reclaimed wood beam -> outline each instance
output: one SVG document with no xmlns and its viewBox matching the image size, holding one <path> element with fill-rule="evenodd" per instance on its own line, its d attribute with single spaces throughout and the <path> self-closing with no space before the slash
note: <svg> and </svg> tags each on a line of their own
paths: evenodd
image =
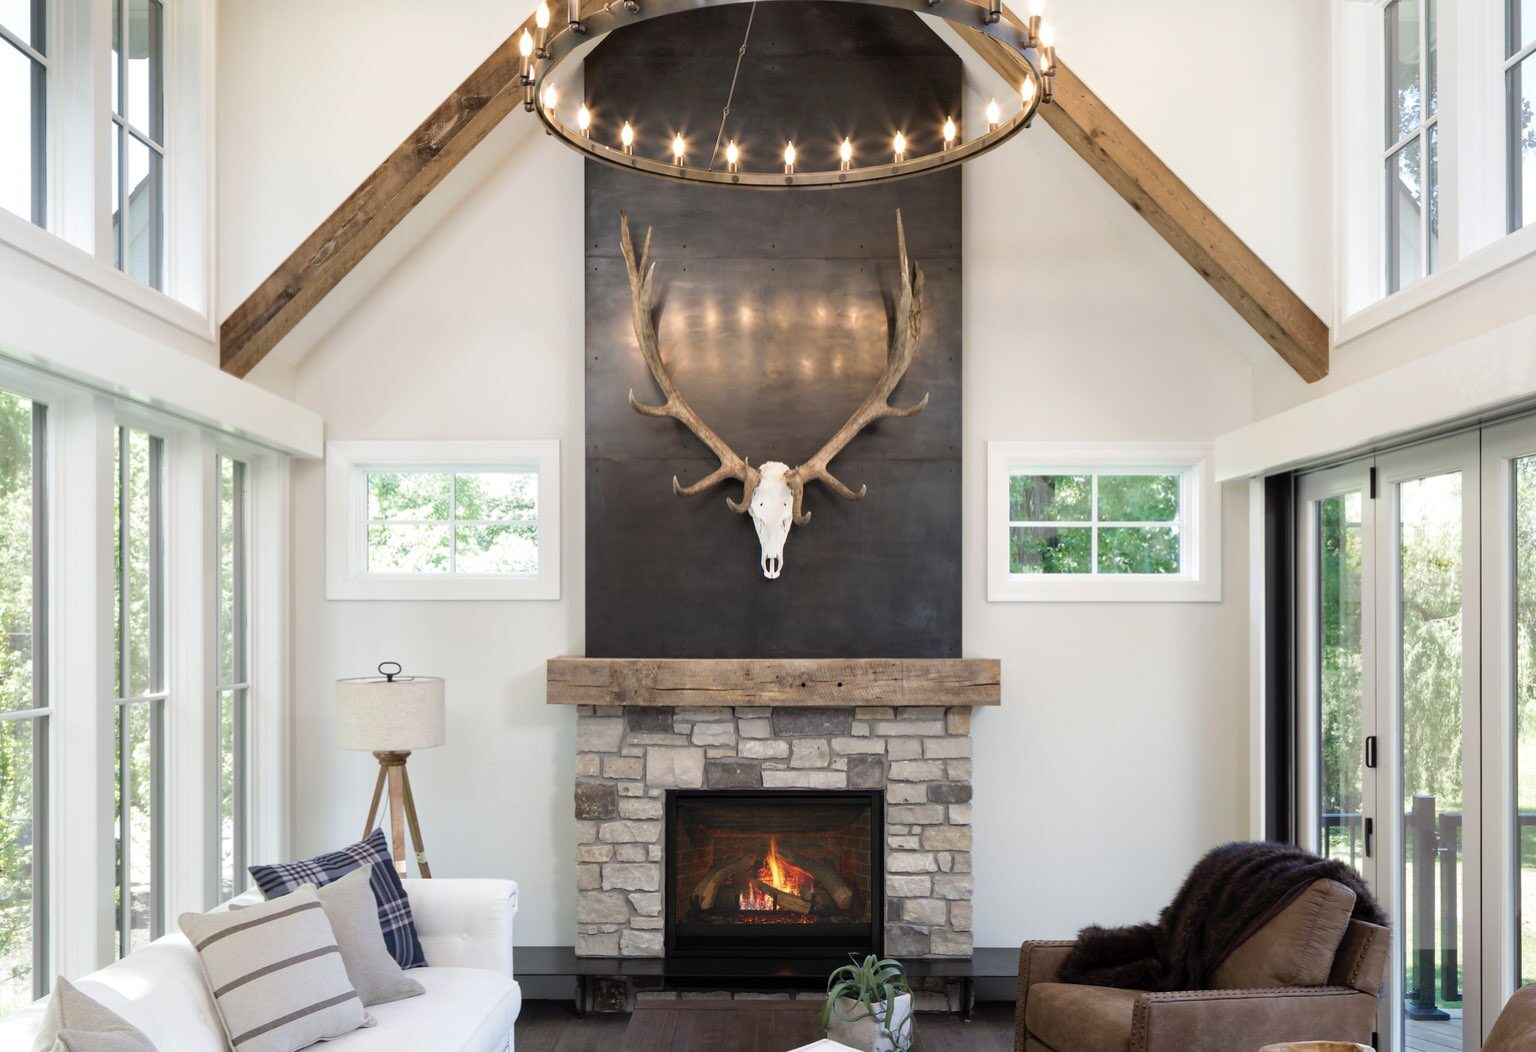
<svg viewBox="0 0 1536 1052">
<path fill-rule="evenodd" d="M 531 15 L 220 325 L 220 358 L 224 372 L 246 376 L 522 99 L 518 37 L 534 24 Z M 1223 223 L 1065 65 L 1058 63 L 1053 104 L 1041 107 L 1040 116 L 1142 215 L 1305 380 L 1314 381 L 1328 374 L 1329 347 L 1328 327 Z M 1020 59 L 1012 51 L 978 31 L 961 28 L 961 36 L 997 72 L 1013 84 L 1021 79 Z"/>
<path fill-rule="evenodd" d="M 836 706 L 991 706 L 1001 704 L 999 659 L 668 659 L 557 657 L 547 662 L 547 703 L 560 705 L 699 706 Z"/>
<path fill-rule="evenodd" d="M 1176 250 L 1306 382 L 1315 382 L 1329 373 L 1329 327 L 1225 224 L 1066 66 L 1058 61 L 1052 104 L 1042 106 L 1037 113 Z M 1018 85 L 1024 76 L 1022 60 L 1014 51 L 979 31 L 961 27 L 958 33 L 1008 83 Z"/>
<path fill-rule="evenodd" d="M 423 121 L 311 235 L 222 322 L 220 329 L 220 368 L 240 378 L 246 375 L 514 108 L 522 104 L 521 61 L 517 45 L 522 30 L 535 28 L 532 15 Z"/>
</svg>

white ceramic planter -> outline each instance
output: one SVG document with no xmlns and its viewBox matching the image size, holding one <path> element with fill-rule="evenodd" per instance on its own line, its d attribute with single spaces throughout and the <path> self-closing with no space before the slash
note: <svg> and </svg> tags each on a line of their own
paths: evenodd
<svg viewBox="0 0 1536 1052">
<path fill-rule="evenodd" d="M 862 1005 L 848 998 L 840 998 L 829 1020 L 827 1034 L 832 1040 L 864 1052 L 908 1052 L 912 1046 L 914 1022 L 911 994 L 901 994 L 888 1003 L 876 1005 Z M 891 1024 L 889 1028 L 882 1024 L 888 1007 L 891 1013 Z M 846 1016 L 859 1016 L 853 1022 L 840 1017 L 839 1012 Z M 887 1030 L 897 1039 L 893 1042 L 887 1034 Z M 873 1011 L 873 1016 L 864 1013 Z"/>
</svg>

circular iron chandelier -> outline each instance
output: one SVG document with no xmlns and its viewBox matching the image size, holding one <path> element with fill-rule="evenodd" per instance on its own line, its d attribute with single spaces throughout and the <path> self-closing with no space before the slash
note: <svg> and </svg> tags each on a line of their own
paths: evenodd
<svg viewBox="0 0 1536 1052">
<path fill-rule="evenodd" d="M 956 26 L 978 30 L 1018 55 L 1024 75 L 1013 93 L 1017 106 L 1007 117 L 995 98 L 986 106 L 986 132 L 965 140 L 953 115 L 945 118 L 940 150 L 924 154 L 909 153 L 907 136 L 898 130 L 891 143 L 891 160 L 872 164 L 858 164 L 850 137 L 839 144 L 837 170 L 806 170 L 799 165 L 800 149 L 786 141 L 779 165 L 770 170 L 749 169 L 734 138 L 724 146 L 724 167 L 717 166 L 720 142 L 704 167 L 689 164 L 687 144 L 680 132 L 672 138 L 670 162 L 636 153 L 637 133 L 627 120 L 618 129 L 598 129 L 585 100 L 569 106 L 556 88 L 553 75 L 576 51 L 621 28 L 664 15 L 771 0 L 612 0 L 581 17 L 582 0 L 569 0 L 567 23 L 554 26 L 548 0 L 541 0 L 534 16 L 534 29 L 523 29 L 519 41 L 524 109 L 536 115 L 550 133 L 585 157 L 658 178 L 705 185 L 777 190 L 827 188 L 885 182 L 915 176 L 964 163 L 995 148 L 1029 126 L 1040 106 L 1051 101 L 1056 62 L 1053 32 L 1042 20 L 1044 0 L 1030 0 L 1028 17 L 1020 22 L 996 0 L 837 0 L 936 16 Z M 746 48 L 745 40 L 738 55 L 738 69 Z"/>
</svg>

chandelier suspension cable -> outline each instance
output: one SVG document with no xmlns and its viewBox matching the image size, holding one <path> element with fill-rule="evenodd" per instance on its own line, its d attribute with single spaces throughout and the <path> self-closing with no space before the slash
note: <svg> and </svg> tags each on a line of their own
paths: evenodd
<svg viewBox="0 0 1536 1052">
<path fill-rule="evenodd" d="M 736 62 L 716 138 L 711 154 L 710 160 L 706 170 L 713 171 L 728 120 L 742 64 L 746 55 L 757 5 L 755 0 L 750 8 L 743 40 L 737 54 Z"/>
</svg>

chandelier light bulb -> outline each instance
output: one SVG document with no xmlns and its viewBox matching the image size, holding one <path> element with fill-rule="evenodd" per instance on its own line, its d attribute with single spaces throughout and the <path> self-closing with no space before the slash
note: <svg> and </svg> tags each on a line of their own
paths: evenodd
<svg viewBox="0 0 1536 1052">
<path fill-rule="evenodd" d="M 1043 13 L 1045 6 L 1045 0 L 1029 0 L 1028 7 L 1028 13 L 1030 17 L 1040 17 Z"/>
<path fill-rule="evenodd" d="M 797 151 L 792 141 L 788 141 L 786 145 L 783 156 L 784 160 L 784 165 L 786 174 L 793 174 L 797 156 Z"/>
<path fill-rule="evenodd" d="M 672 150 L 675 161 L 678 165 L 682 164 L 686 146 L 683 138 L 680 133 L 675 135 L 672 145 Z"/>
<path fill-rule="evenodd" d="M 839 148 L 840 166 L 842 171 L 850 171 L 853 154 L 853 148 L 850 137 L 845 137 Z"/>
<path fill-rule="evenodd" d="M 896 163 L 903 161 L 907 148 L 907 140 L 903 133 L 899 132 L 895 135 L 893 143 L 894 157 Z"/>
<path fill-rule="evenodd" d="M 558 101 L 558 92 L 556 86 L 551 84 L 546 87 L 544 95 L 544 102 L 546 110 L 553 111 L 557 107 Z"/>
<path fill-rule="evenodd" d="M 625 153 L 633 153 L 633 149 L 635 134 L 630 122 L 625 121 L 621 130 L 621 143 Z"/>
<path fill-rule="evenodd" d="M 733 138 L 728 144 L 726 151 L 726 156 L 728 171 L 734 173 L 739 171 L 740 152 L 736 142 Z"/>
<path fill-rule="evenodd" d="M 590 134 L 591 120 L 591 112 L 584 103 L 580 108 L 577 115 L 577 123 L 579 131 L 585 136 Z"/>
<path fill-rule="evenodd" d="M 541 2 L 537 8 L 535 14 L 535 22 L 537 27 L 541 30 L 547 29 L 551 20 L 551 10 L 547 2 Z"/>
<path fill-rule="evenodd" d="M 943 127 L 943 131 L 944 147 L 946 150 L 952 148 L 956 140 L 958 132 L 956 124 L 952 117 L 947 117 Z"/>
<path fill-rule="evenodd" d="M 986 118 L 989 131 L 995 131 L 1000 123 L 1001 115 L 999 105 L 994 97 L 989 103 L 986 109 Z"/>
<path fill-rule="evenodd" d="M 1021 97 L 1023 104 L 1026 108 L 1031 104 L 1035 96 L 1036 88 L 1033 79 L 1027 79 L 1023 81 L 1021 88 Z"/>
<path fill-rule="evenodd" d="M 1054 48 L 1055 44 L 1055 32 L 1054 27 L 1047 23 L 1042 23 L 1039 33 L 1039 41 L 1042 47 L 1048 49 Z"/>
<path fill-rule="evenodd" d="M 519 53 L 524 60 L 528 59 L 532 54 L 534 49 L 534 42 L 531 34 L 525 29 L 522 33 L 519 43 Z"/>
</svg>

